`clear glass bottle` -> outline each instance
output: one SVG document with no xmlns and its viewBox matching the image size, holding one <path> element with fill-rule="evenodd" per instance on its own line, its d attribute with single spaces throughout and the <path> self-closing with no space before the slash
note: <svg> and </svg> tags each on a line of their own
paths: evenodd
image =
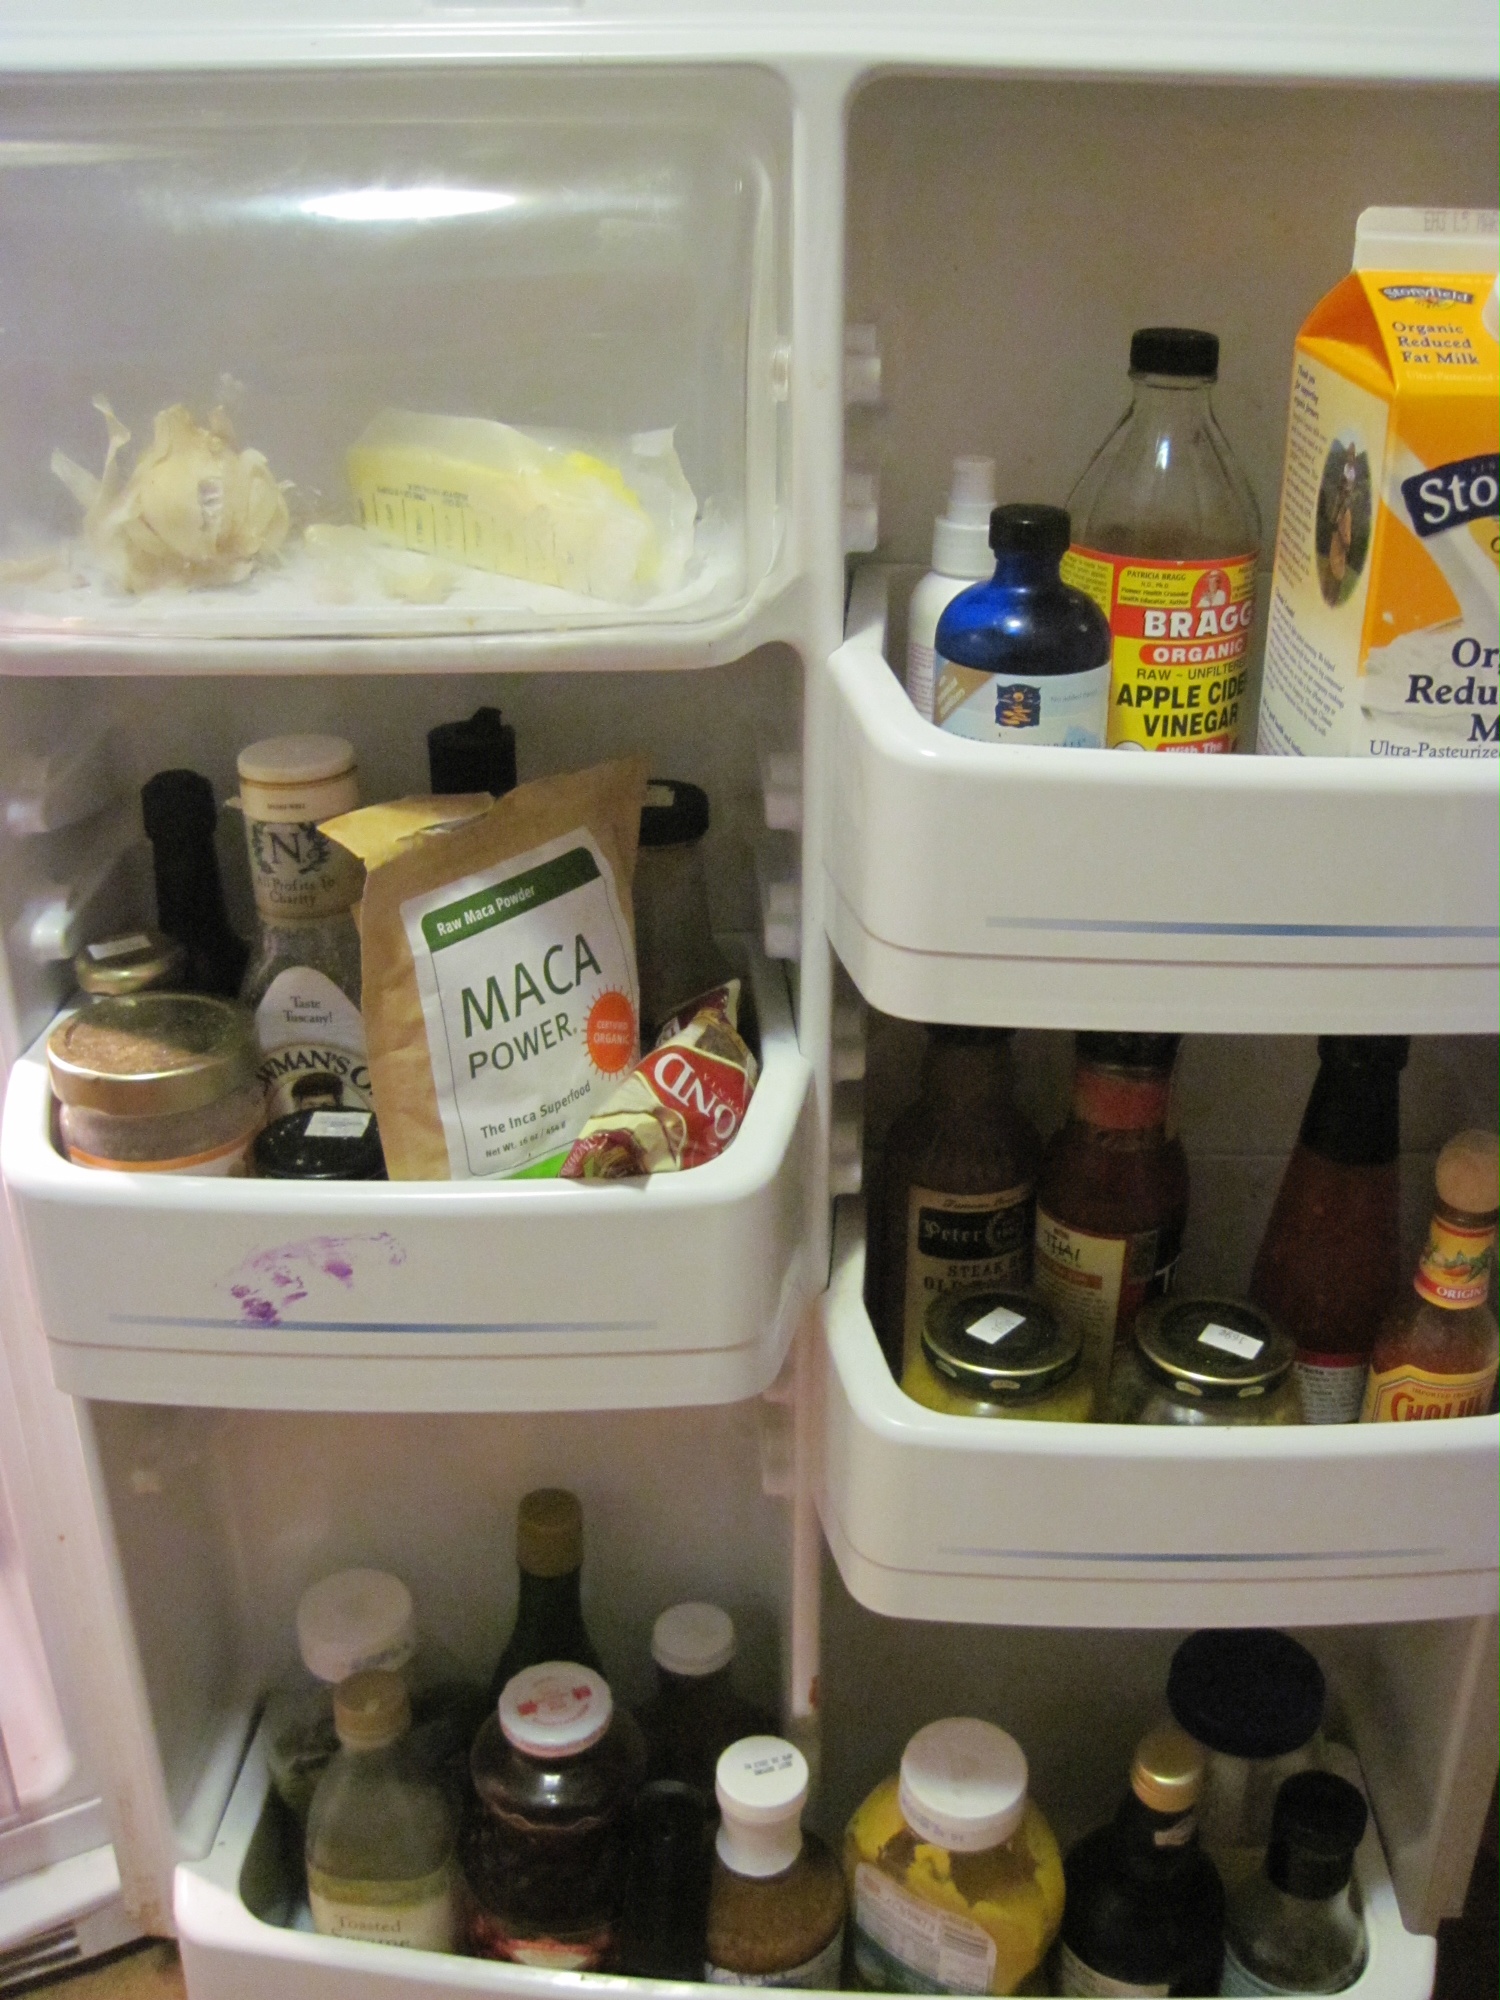
<svg viewBox="0 0 1500 2000">
<path fill-rule="evenodd" d="M 927 1725 L 908 1741 L 898 1773 L 878 1785 L 850 1819 L 843 1852 L 850 1896 L 854 1968 L 861 1986 L 886 1991 L 1009 1994 L 1029 1990 L 1056 1936 L 1064 1908 L 1063 1864 L 1051 1828 L 1028 1795 L 1027 1759 L 1013 1738 L 986 1720 L 954 1717 Z"/>
<path fill-rule="evenodd" d="M 1033 1218 L 1040 1141 L 1030 1121 L 1014 1102 L 1009 1050 L 1010 1030 L 933 1025 L 929 1031 L 918 1099 L 898 1116 L 889 1130 L 869 1200 L 870 1236 L 865 1299 L 886 1358 L 898 1382 L 919 1350 L 925 1313 L 932 1299 L 945 1292 L 985 1285 L 1024 1287 L 1031 1277 Z"/>
<path fill-rule="evenodd" d="M 622 1901 L 630 1809 L 644 1777 L 645 1748 L 634 1718 L 616 1707 L 601 1676 L 575 1662 L 549 1662 L 525 1669 L 506 1684 L 498 1705 L 475 1738 L 470 1760 L 476 1803 L 468 1816 L 462 1838 L 462 1865 L 468 1891 L 468 1949 L 471 1955 L 564 1971 L 591 1971 L 609 1965 L 615 1952 Z"/>
<path fill-rule="evenodd" d="M 322 1934 L 435 1951 L 455 1949 L 454 1819 L 443 1790 L 409 1755 L 410 1701 L 400 1675 L 378 1670 L 357 1675 L 341 1684 L 333 1705 L 339 1748 L 318 1783 L 309 1814 L 305 1850 L 310 1903 L 315 1928 Z"/>
<path fill-rule="evenodd" d="M 516 1554 L 519 1576 L 518 1600 L 514 1626 L 490 1680 L 489 1705 L 497 1703 L 508 1681 L 527 1667 L 555 1660 L 574 1660 L 598 1673 L 603 1670 L 582 1616 L 580 1591 L 583 1554 L 583 1514 L 577 1496 L 566 1489 L 540 1488 L 522 1497 L 517 1513 Z"/>
<path fill-rule="evenodd" d="M 932 720 L 943 730 L 970 739 L 1014 747 L 1100 748 L 1105 740 L 1110 672 L 1110 636 L 1107 622 L 1092 599 L 1060 577 L 1059 565 L 1069 549 L 1070 521 L 1063 509 L 1040 505 L 1014 504 L 995 508 L 990 519 L 990 545 L 996 559 L 993 577 L 960 593 L 943 610 L 936 629 Z"/>
<path fill-rule="evenodd" d="M 1065 1863 L 1066 1899 L 1056 1958 L 1055 1991 L 1063 1995 L 1207 1995 L 1218 1991 L 1224 1948 L 1224 1893 L 1216 1870 L 1197 1842 L 1197 1808 L 1206 1768 L 1203 1749 L 1174 1724 L 1154 1728 L 1139 1744 L 1131 1769 L 1130 1788 L 1112 1822 L 1090 1833 L 1071 1850 Z"/>
<path fill-rule="evenodd" d="M 335 1088 L 339 1107 L 368 1110 L 372 1101 L 362 1018 L 360 937 L 350 911 L 361 893 L 362 869 L 352 855 L 320 831 L 319 823 L 355 808 L 360 799 L 353 747 L 339 737 L 291 736 L 254 742 L 238 755 L 240 795 L 260 932 L 240 995 L 256 1016 L 269 1121 L 307 1108 L 309 1091 L 322 1103 Z"/>
<path fill-rule="evenodd" d="M 1034 1288 L 1066 1324 L 1077 1325 L 1085 1341 L 1085 1363 L 1103 1390 L 1115 1352 L 1127 1344 L 1140 1306 L 1171 1289 L 1187 1217 L 1189 1193 L 1187 1158 L 1179 1138 L 1169 1132 L 1173 1068 L 1180 1037 L 1170 1034 L 1090 1032 L 1079 1034 L 1069 1119 L 1047 1144 L 1038 1181 Z"/>
<path fill-rule="evenodd" d="M 716 1794 L 720 1815 L 710 1887 L 703 1979 L 711 1983 L 829 1989 L 839 1986 L 846 1904 L 843 1877 L 837 1860 L 816 1836 L 802 1828 L 801 1817 L 809 1786 L 809 1768 L 800 1750 L 779 1737 L 751 1736 L 727 1748 L 716 1765 Z"/>
<path fill-rule="evenodd" d="M 710 825 L 710 802 L 701 787 L 679 780 L 653 778 L 648 781 L 632 892 L 641 998 L 642 1043 L 648 1049 L 663 1024 L 690 1001 L 735 975 L 713 937 L 701 847 Z"/>
<path fill-rule="evenodd" d="M 1321 1764 L 1325 1684 L 1322 1670 L 1310 1652 L 1287 1634 L 1269 1628 L 1197 1631 L 1177 1646 L 1169 1672 L 1166 1695 L 1173 1718 L 1208 1754 L 1200 1815 L 1200 1837 L 1231 1895 L 1259 1869 L 1269 1840 L 1275 1799 L 1285 1778 Z"/>
<path fill-rule="evenodd" d="M 1304 1421 L 1315 1423 L 1357 1422 L 1377 1326 L 1400 1291 L 1399 1081 L 1409 1053 L 1409 1038 L 1401 1036 L 1323 1036 L 1318 1041 L 1320 1069 L 1252 1271 L 1248 1296 L 1277 1320 L 1296 1343 L 1295 1375 Z"/>
<path fill-rule="evenodd" d="M 1366 1932 L 1352 1886 L 1353 1859 L 1364 1834 L 1369 1813 L 1357 1787 L 1330 1772 L 1308 1771 L 1289 1778 L 1278 1792 L 1264 1870 L 1235 1896 L 1229 1907 L 1221 1993 L 1228 1995 L 1298 1995 L 1336 1993 L 1351 1985 L 1363 1971 L 1367 1950 Z"/>
<path fill-rule="evenodd" d="M 661 1612 L 653 1628 L 651 1647 L 657 1678 L 656 1694 L 638 1712 L 647 1744 L 649 1777 L 676 1780 L 693 1787 L 711 1810 L 718 1762 L 724 1750 L 744 1737 L 770 1734 L 770 1721 L 736 1693 L 730 1676 L 737 1643 L 733 1621 L 719 1606 L 688 1601 Z"/>
<path fill-rule="evenodd" d="M 1500 1143 L 1494 1133 L 1468 1130 L 1448 1142 L 1438 1157 L 1435 1175 L 1437 1200 L 1411 1293 L 1393 1305 L 1379 1329 L 1372 1352 L 1361 1421 L 1407 1421 L 1483 1415 L 1491 1408 L 1500 1353 L 1496 1317 L 1487 1300 L 1494 1264 L 1500 1179 Z"/>
<path fill-rule="evenodd" d="M 478 1695 L 444 1647 L 419 1635 L 411 1593 L 398 1577 L 374 1569 L 351 1569 L 332 1574 L 307 1587 L 299 1600 L 296 1623 L 301 1669 L 274 1688 L 267 1700 L 264 1727 L 271 1780 L 281 1801 L 305 1824 L 318 1781 L 338 1748 L 334 1711 L 336 1687 L 357 1674 L 376 1669 L 398 1673 L 407 1689 L 415 1719 L 414 1752 L 431 1774 L 452 1785 L 455 1764 L 465 1781 L 468 1747 L 483 1715 Z"/>
<path fill-rule="evenodd" d="M 1064 580 L 1091 595 L 1109 623 L 1113 642 L 1107 730 L 1111 748 L 1230 753 L 1237 744 L 1261 538 L 1259 510 L 1251 487 L 1218 424 L 1210 402 L 1220 360 L 1218 336 L 1199 330 L 1167 327 L 1136 330 L 1130 348 L 1131 404 L 1082 475 L 1069 500 L 1074 542 L 1061 568 Z"/>
</svg>

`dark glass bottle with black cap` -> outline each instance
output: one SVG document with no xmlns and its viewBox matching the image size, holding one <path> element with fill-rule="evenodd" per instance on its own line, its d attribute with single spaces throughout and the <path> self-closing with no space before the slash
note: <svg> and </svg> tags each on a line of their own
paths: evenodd
<svg viewBox="0 0 1500 2000">
<path fill-rule="evenodd" d="M 1225 1961 L 1220 1991 L 1226 1995 L 1323 1994 L 1342 1991 L 1360 1977 L 1368 1950 L 1365 1929 L 1351 1886 L 1354 1857 L 1364 1834 L 1369 1812 L 1357 1787 L 1329 1771 L 1310 1771 L 1288 1778 L 1277 1795 L 1264 1870 L 1231 1901 L 1227 1919 Z"/>
<path fill-rule="evenodd" d="M 437 725 L 427 732 L 430 786 L 435 796 L 488 793 L 497 799 L 516 787 L 517 779 L 515 729 L 504 722 L 499 708 L 482 706 L 469 718 Z"/>
<path fill-rule="evenodd" d="M 702 788 L 682 780 L 651 778 L 642 812 L 633 896 L 643 1035 L 647 1047 L 665 1022 L 690 1001 L 735 975 L 712 933 L 701 845 L 711 823 L 710 801 Z M 741 1026 L 745 1024 L 749 995 L 741 993 Z"/>
<path fill-rule="evenodd" d="M 1305 1422 L 1356 1422 L 1359 1418 L 1368 1364 L 1381 1319 L 1401 1291 L 1399 1191 L 1399 1089 L 1410 1046 L 1405 1036 L 1329 1036 L 1318 1039 L 1319 1071 L 1252 1272 L 1249 1297 L 1272 1314 L 1296 1342 L 1295 1376 Z"/>
<path fill-rule="evenodd" d="M 1325 1699 L 1324 1674 L 1311 1653 L 1290 1635 L 1269 1628 L 1197 1631 L 1178 1645 L 1168 1674 L 1167 1699 L 1173 1717 L 1207 1752 L 1206 1780 L 1200 1812 L 1201 1835 L 1231 1895 L 1259 1869 L 1270 1838 L 1275 1797 L 1286 1778 L 1322 1763 L 1321 1730 Z"/>
<path fill-rule="evenodd" d="M 1111 1822 L 1086 1836 L 1066 1856 L 1064 1915 L 1056 1951 L 1054 1990 L 1063 1995 L 1207 1995 L 1217 1992 L 1223 1959 L 1224 1892 L 1214 1865 L 1202 1850 L 1197 1837 L 1197 1811 L 1204 1775 L 1204 1751 L 1178 1727 L 1167 1723 L 1151 1730 L 1140 1742 L 1132 1764 L 1130 1788 Z"/>
<path fill-rule="evenodd" d="M 250 954 L 248 944 L 229 927 L 215 844 L 218 808 L 210 780 L 191 770 L 173 769 L 156 773 L 141 789 L 143 826 L 152 847 L 158 923 L 161 931 L 184 947 L 188 955 L 188 990 L 237 999 Z"/>
<path fill-rule="evenodd" d="M 632 1811 L 617 1955 L 619 1971 L 635 1977 L 699 1981 L 703 1977 L 711 1855 L 709 1804 L 700 1788 L 675 1780 L 658 1778 L 647 1782 L 638 1793 Z"/>
<path fill-rule="evenodd" d="M 1180 1037 L 1168 1033 L 1084 1032 L 1076 1035 L 1073 1092 L 1068 1119 L 1047 1145 L 1037 1188 L 1035 1288 L 1065 1323 L 1077 1326 L 1085 1342 L 1085 1365 L 1094 1369 L 1102 1399 L 1115 1352 L 1128 1341 L 1141 1305 L 1171 1289 L 1187 1218 L 1189 1191 L 1187 1159 L 1181 1142 L 1170 1130 L 1171 1084 Z"/>
<path fill-rule="evenodd" d="M 1110 623 L 1114 646 L 1108 740 L 1112 747 L 1228 753 L 1237 743 L 1262 527 L 1254 493 L 1215 417 L 1210 396 L 1218 375 L 1219 340 L 1212 332 L 1175 326 L 1137 329 L 1130 346 L 1131 404 L 1080 478 L 1069 500 L 1074 540 L 1061 573 L 1093 596 Z"/>
<path fill-rule="evenodd" d="M 935 1024 L 929 1029 L 917 1100 L 900 1113 L 889 1129 L 871 1191 L 866 1300 L 883 1352 L 898 1382 L 919 1351 L 927 1308 L 939 1294 L 985 1286 L 1025 1288 L 1031 1277 L 1033 1217 L 1040 1141 L 1030 1120 L 1014 1101 L 1009 1047 L 1011 1030 Z"/>
<path fill-rule="evenodd" d="M 1107 621 L 1091 598 L 1062 579 L 1058 566 L 1070 546 L 1070 521 L 1066 510 L 1038 504 L 1009 504 L 992 511 L 989 540 L 997 561 L 993 577 L 958 594 L 941 614 L 935 640 L 933 721 L 947 732 L 970 739 L 1016 747 L 1104 747 L 1109 683 L 1110 639 Z"/>
</svg>

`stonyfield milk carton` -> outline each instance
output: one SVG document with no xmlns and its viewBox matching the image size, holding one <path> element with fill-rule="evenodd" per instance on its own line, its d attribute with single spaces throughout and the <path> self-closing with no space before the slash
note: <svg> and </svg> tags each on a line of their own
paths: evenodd
<svg viewBox="0 0 1500 2000">
<path fill-rule="evenodd" d="M 1497 218 L 1494 211 L 1372 209 L 1359 218 L 1354 271 L 1312 310 L 1297 342 L 1257 746 L 1261 753 L 1470 759 L 1500 756 L 1497 698 L 1497 300 Z"/>
</svg>

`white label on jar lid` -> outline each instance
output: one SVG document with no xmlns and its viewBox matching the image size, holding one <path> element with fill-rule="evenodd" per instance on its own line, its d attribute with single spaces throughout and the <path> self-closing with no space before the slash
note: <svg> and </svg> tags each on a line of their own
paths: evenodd
<svg viewBox="0 0 1500 2000">
<path fill-rule="evenodd" d="M 1243 1360 L 1253 1360 L 1261 1354 L 1265 1344 L 1263 1340 L 1234 1329 L 1210 1322 L 1197 1336 L 1199 1344 L 1209 1345 Z"/>
<path fill-rule="evenodd" d="M 87 955 L 91 961 L 98 962 L 106 961 L 151 948 L 152 940 L 146 934 L 137 933 L 89 944 L 87 948 Z"/>
<path fill-rule="evenodd" d="M 367 1111 L 333 1110 L 318 1110 L 309 1116 L 304 1135 L 315 1139 L 357 1139 L 363 1137 L 370 1125 L 372 1114 Z"/>
<path fill-rule="evenodd" d="M 990 1312 L 966 1327 L 965 1331 L 971 1337 L 992 1346 L 999 1342 L 1025 1322 L 1025 1315 L 998 1305 Z"/>
</svg>

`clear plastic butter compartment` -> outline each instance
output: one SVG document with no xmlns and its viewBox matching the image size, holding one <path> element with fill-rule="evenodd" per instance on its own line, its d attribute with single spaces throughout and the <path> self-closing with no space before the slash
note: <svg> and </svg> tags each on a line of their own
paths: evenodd
<svg viewBox="0 0 1500 2000">
<path fill-rule="evenodd" d="M 0 480 L 0 645 L 11 659 L 184 654 L 200 667 L 213 649 L 270 643 L 463 641 L 483 654 L 516 635 L 619 632 L 624 646 L 686 628 L 701 654 L 768 595 L 782 490 L 789 121 L 782 88 L 760 71 L 705 71 L 692 87 L 643 69 L 351 77 L 221 76 L 16 85 L 5 94 L 0 219 L 14 256 L 0 394 L 15 420 Z"/>
</svg>

